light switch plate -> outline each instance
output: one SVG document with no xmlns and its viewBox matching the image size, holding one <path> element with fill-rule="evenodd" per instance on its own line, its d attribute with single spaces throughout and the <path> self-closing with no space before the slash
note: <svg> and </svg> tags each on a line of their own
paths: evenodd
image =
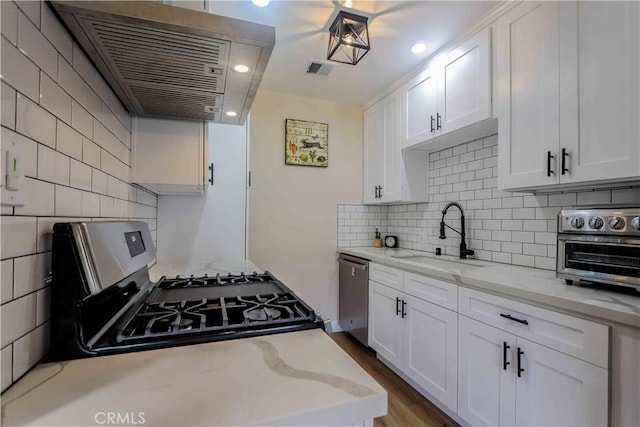
<svg viewBox="0 0 640 427">
<path fill-rule="evenodd" d="M 1 202 L 2 206 L 24 206 L 25 202 L 24 190 L 25 184 L 24 169 L 23 165 L 24 161 L 23 155 L 22 144 L 17 140 L 10 138 L 2 140 L 2 157 L 0 161 L 1 193 Z"/>
</svg>

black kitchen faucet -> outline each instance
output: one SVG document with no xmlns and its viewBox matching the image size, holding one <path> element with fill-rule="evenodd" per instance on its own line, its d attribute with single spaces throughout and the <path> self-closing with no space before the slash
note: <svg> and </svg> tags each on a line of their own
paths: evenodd
<svg viewBox="0 0 640 427">
<path fill-rule="evenodd" d="M 465 221 L 464 212 L 462 207 L 459 203 L 455 202 L 449 202 L 445 207 L 442 212 L 442 219 L 440 223 L 440 239 L 446 239 L 445 231 L 445 227 L 449 228 L 457 233 L 461 235 L 460 252 L 459 259 L 466 259 L 468 255 L 474 255 L 474 250 L 467 249 L 465 238 Z M 451 206 L 455 206 L 460 210 L 461 214 L 461 231 L 456 230 L 445 223 L 444 220 L 446 214 L 448 210 Z"/>
</svg>

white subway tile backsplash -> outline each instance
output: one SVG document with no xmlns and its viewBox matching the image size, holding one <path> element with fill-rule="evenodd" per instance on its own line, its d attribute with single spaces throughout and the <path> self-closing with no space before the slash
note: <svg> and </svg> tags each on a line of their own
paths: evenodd
<svg viewBox="0 0 640 427">
<path fill-rule="evenodd" d="M 60 184 L 69 185 L 70 161 L 69 157 L 61 153 L 39 144 L 38 149 L 38 179 Z"/>
<path fill-rule="evenodd" d="M 76 159 L 80 160 L 82 159 L 83 143 L 83 138 L 81 134 L 66 124 L 58 121 L 57 126 L 57 137 L 56 150 Z"/>
<path fill-rule="evenodd" d="M 84 104 L 87 109 L 92 115 L 96 117 L 100 117 L 102 101 L 99 96 L 95 93 L 91 87 L 86 84 L 83 85 L 84 97 Z"/>
<path fill-rule="evenodd" d="M 3 127 L 1 133 L 2 141 L 17 140 L 22 147 L 23 171 L 27 177 L 37 177 L 37 150 L 38 144 L 34 141 L 24 136 Z"/>
<path fill-rule="evenodd" d="M 54 215 L 54 184 L 27 177 L 24 178 L 25 194 L 25 205 L 21 207 L 15 207 L 15 215 Z"/>
<path fill-rule="evenodd" d="M 3 81 L 0 88 L 1 96 L 2 109 L 1 114 L 1 125 L 11 129 L 15 129 L 16 105 L 16 91 L 8 85 Z"/>
<path fill-rule="evenodd" d="M 43 34 L 53 45 L 68 61 L 72 61 L 72 52 L 73 42 L 71 37 L 64 28 L 60 22 L 55 16 L 53 10 L 45 4 L 43 4 L 41 10 L 41 30 Z"/>
<path fill-rule="evenodd" d="M 84 190 L 91 191 L 92 183 L 92 168 L 85 164 L 78 161 L 72 159 L 70 167 L 70 186 L 76 188 Z"/>
<path fill-rule="evenodd" d="M 617 204 L 622 204 L 633 203 L 640 204 L 640 188 L 630 188 L 628 189 L 618 189 L 612 190 L 612 203 Z"/>
<path fill-rule="evenodd" d="M 12 44 L 17 45 L 17 33 L 18 15 L 18 11 L 17 7 L 13 2 L 7 1 L 0 2 L 1 14 L 1 21 L 0 26 L 1 34 L 7 38 Z M 4 57 L 4 50 L 2 53 Z"/>
<path fill-rule="evenodd" d="M 583 192 L 577 193 L 577 204 L 585 206 L 588 205 L 611 204 L 611 190 L 602 190 L 600 191 L 593 191 Z"/>
<path fill-rule="evenodd" d="M 88 138 L 92 138 L 93 132 L 93 118 L 89 112 L 77 101 L 73 100 L 71 107 L 71 121 L 72 127 Z"/>
<path fill-rule="evenodd" d="M 50 319 L 50 301 L 51 287 L 47 287 L 36 292 L 36 326 L 39 326 L 46 322 Z"/>
<path fill-rule="evenodd" d="M 6 39 L 2 38 L 1 43 L 1 49 L 2 61 L 0 65 L 2 80 L 8 83 L 8 84 L 33 100 L 38 102 L 39 96 L 39 69 L 22 53 Z"/>
<path fill-rule="evenodd" d="M 13 343 L 13 378 L 16 380 L 26 373 L 28 370 L 42 359 L 48 350 L 49 334 L 48 328 L 50 324 L 46 324 L 39 327 Z"/>
<path fill-rule="evenodd" d="M 40 105 L 60 119 L 67 123 L 71 123 L 71 97 L 55 82 L 43 72 L 41 70 L 40 83 Z"/>
<path fill-rule="evenodd" d="M 38 29 L 25 15 L 19 14 L 18 21 L 18 47 L 40 68 L 56 81 L 58 76 L 57 69 L 57 52 L 51 44 L 42 34 L 39 30 L 39 20 L 38 23 Z"/>
<path fill-rule="evenodd" d="M 0 303 L 3 304 L 13 299 L 14 298 L 13 289 L 13 259 L 9 259 L 1 262 L 0 267 L 1 278 L 0 281 Z"/>
<path fill-rule="evenodd" d="M 560 207 L 565 206 L 571 206 L 576 205 L 577 201 L 577 196 L 575 192 L 569 193 L 553 194 L 549 195 L 549 206 L 556 206 Z"/>
<path fill-rule="evenodd" d="M 100 216 L 100 195 L 94 193 L 83 191 L 81 195 L 81 216 L 88 217 L 96 217 Z"/>
<path fill-rule="evenodd" d="M 16 113 L 16 131 L 43 144 L 53 147 L 55 146 L 56 126 L 56 120 L 54 116 L 18 92 L 17 96 Z"/>
<path fill-rule="evenodd" d="M 0 351 L 1 371 L 1 391 L 4 392 L 12 383 L 12 345 L 9 345 Z M 0 2 L 0 3 L 4 4 L 6 2 Z"/>
<path fill-rule="evenodd" d="M 51 252 L 45 252 L 45 253 L 16 258 L 14 261 L 14 298 L 18 298 L 36 291 L 45 287 L 45 279 L 51 270 Z"/>
<path fill-rule="evenodd" d="M 33 24 L 38 28 L 40 28 L 41 5 L 40 1 L 25 0 L 21 0 L 16 3 L 17 5 Z"/>
<path fill-rule="evenodd" d="M 96 169 L 92 169 L 92 190 L 94 193 L 105 194 L 105 196 L 108 192 L 108 175 Z"/>
<path fill-rule="evenodd" d="M 63 57 L 59 55 L 58 60 L 58 82 L 62 88 L 68 92 L 74 99 L 84 105 L 85 101 L 84 88 L 85 84 L 81 77 Z"/>
<path fill-rule="evenodd" d="M 1 227 L 1 231 L 0 236 L 1 240 L 0 251 L 0 258 L 4 259 L 36 253 L 36 218 L 31 217 L 7 216 L 0 217 Z"/>
<path fill-rule="evenodd" d="M 75 189 L 58 185 L 56 185 L 55 204 L 55 216 L 75 216 L 79 217 L 82 216 L 81 209 L 82 207 L 81 202 L 81 197 L 82 191 Z"/>
<path fill-rule="evenodd" d="M 95 70 L 93 65 L 77 43 L 74 43 L 73 46 L 73 61 L 72 59 L 73 66 L 83 79 L 90 85 L 94 85 L 94 78 Z"/>
<path fill-rule="evenodd" d="M 52 233 L 53 225 L 57 222 L 64 222 L 65 218 L 47 217 L 37 217 L 37 251 L 40 252 L 50 251 L 52 248 Z"/>
<path fill-rule="evenodd" d="M 20 337 L 24 335 L 29 331 L 35 328 L 36 318 L 36 294 L 33 293 L 0 306 L 1 334 L 1 346 L 3 347 L 15 341 Z"/>
<path fill-rule="evenodd" d="M 100 168 L 101 158 L 101 150 L 99 146 L 87 138 L 83 138 L 83 152 L 82 150 L 83 159 L 82 157 L 83 162 L 88 164 L 96 168 Z"/>
</svg>

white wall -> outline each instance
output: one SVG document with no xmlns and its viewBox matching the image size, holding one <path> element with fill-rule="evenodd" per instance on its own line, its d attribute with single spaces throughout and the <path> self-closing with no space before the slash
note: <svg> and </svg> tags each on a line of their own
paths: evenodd
<svg viewBox="0 0 640 427">
<path fill-rule="evenodd" d="M 209 161 L 214 163 L 214 186 L 207 185 L 205 196 L 158 196 L 158 237 L 157 258 L 159 262 L 177 262 L 196 263 L 200 261 L 211 261 L 215 259 L 240 260 L 245 258 L 246 157 L 247 151 L 246 126 L 240 126 L 210 123 L 208 131 Z"/>
<path fill-rule="evenodd" d="M 338 303 L 338 275 L 336 259 L 336 204 L 341 203 L 361 203 L 362 195 L 363 109 L 359 106 L 342 104 L 259 91 L 252 107 L 250 129 L 250 169 L 252 173 L 252 186 L 249 192 L 249 258 L 260 267 L 270 271 L 326 318 L 336 320 Z M 329 124 L 329 156 L 327 168 L 296 166 L 284 166 L 284 131 L 286 118 L 323 122 Z"/>
<path fill-rule="evenodd" d="M 1 95 L 2 103 L 2 141 L 17 140 L 23 144 L 26 200 L 24 207 L 2 207 L 1 228 L 1 347 L 1 383 L 3 391 L 22 376 L 46 354 L 49 340 L 50 288 L 44 281 L 51 268 L 51 229 L 56 222 L 110 219 L 134 219 L 146 221 L 156 240 L 156 196 L 131 185 L 131 118 L 92 64 L 45 3 L 36 1 L 17 2 L 2 1 Z"/>
</svg>

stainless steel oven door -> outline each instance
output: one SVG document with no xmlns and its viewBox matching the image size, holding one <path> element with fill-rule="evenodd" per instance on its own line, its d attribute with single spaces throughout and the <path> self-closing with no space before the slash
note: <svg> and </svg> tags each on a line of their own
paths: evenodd
<svg viewBox="0 0 640 427">
<path fill-rule="evenodd" d="M 582 236 L 559 234 L 558 239 L 557 276 L 562 278 L 569 279 L 578 279 L 636 287 L 640 288 L 640 238 L 635 238 L 608 236 Z"/>
</svg>

